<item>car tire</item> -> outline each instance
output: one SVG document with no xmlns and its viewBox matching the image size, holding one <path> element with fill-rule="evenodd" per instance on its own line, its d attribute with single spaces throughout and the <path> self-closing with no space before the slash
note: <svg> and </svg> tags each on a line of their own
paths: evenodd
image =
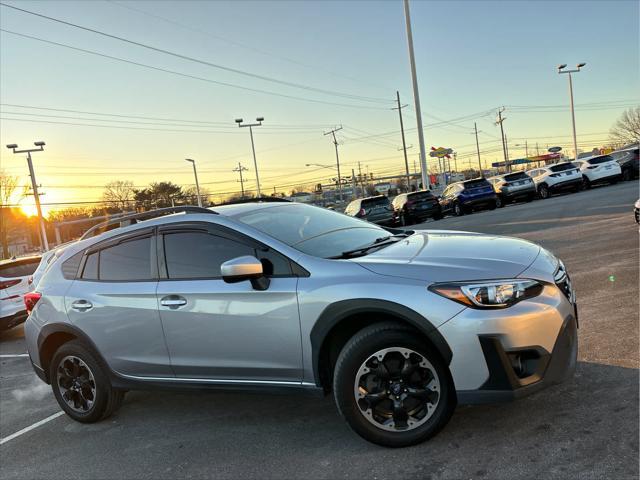
<svg viewBox="0 0 640 480">
<path fill-rule="evenodd" d="M 541 199 L 545 199 L 549 198 L 550 194 L 549 190 L 546 184 L 543 184 L 538 187 L 538 195 Z"/>
<path fill-rule="evenodd" d="M 495 207 L 499 208 L 503 208 L 505 205 L 503 200 L 501 196 L 498 195 L 496 198 L 495 205 Z"/>
<path fill-rule="evenodd" d="M 455 204 L 454 202 L 453 211 L 455 216 L 463 216 L 465 212 L 464 211 L 463 207 L 457 202 Z"/>
<path fill-rule="evenodd" d="M 371 325 L 356 333 L 343 348 L 336 362 L 333 385 L 334 396 L 338 409 L 349 425 L 355 432 L 368 441 L 388 447 L 403 447 L 423 442 L 437 433 L 448 423 L 456 405 L 456 397 L 450 373 L 438 353 L 418 336 L 414 330 L 395 323 L 387 322 Z M 375 382 L 376 373 L 363 373 L 371 362 L 385 366 L 385 360 L 389 362 L 384 371 L 395 376 L 388 380 L 378 379 L 378 392 L 371 394 L 372 398 L 378 394 L 393 397 L 377 401 L 371 409 L 361 386 L 363 382 Z M 412 373 L 401 377 L 407 364 Z M 397 378 L 391 366 L 395 366 L 400 373 Z M 415 408 L 410 412 L 417 417 L 406 414 L 408 408 Z M 429 395 L 428 399 L 416 397 L 424 394 Z M 413 389 L 414 395 L 402 393 Z M 399 381 L 406 377 L 405 384 Z"/>
<path fill-rule="evenodd" d="M 629 181 L 633 179 L 633 176 L 630 168 L 626 168 L 622 173 L 622 180 L 625 181 Z"/>
<path fill-rule="evenodd" d="M 403 226 L 407 226 L 411 224 L 407 218 L 407 216 L 404 212 L 400 214 L 400 225 Z"/>
<path fill-rule="evenodd" d="M 50 365 L 49 376 L 54 395 L 60 406 L 68 416 L 81 423 L 93 423 L 109 417 L 121 406 L 125 393 L 124 391 L 113 389 L 110 383 L 106 368 L 94 353 L 84 344 L 76 339 L 62 345 L 55 353 Z"/>
<path fill-rule="evenodd" d="M 591 188 L 591 183 L 589 179 L 585 176 L 583 176 L 582 179 L 582 185 L 585 190 L 587 190 Z"/>
<path fill-rule="evenodd" d="M 434 221 L 439 220 L 441 220 L 443 217 L 442 211 L 440 210 L 438 210 L 432 217 Z"/>
</svg>

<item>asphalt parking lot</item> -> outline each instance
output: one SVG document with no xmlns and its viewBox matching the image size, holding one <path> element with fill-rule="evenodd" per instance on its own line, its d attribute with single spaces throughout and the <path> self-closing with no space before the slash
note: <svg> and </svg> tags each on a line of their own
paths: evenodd
<svg viewBox="0 0 640 480">
<path fill-rule="evenodd" d="M 433 440 L 415 447 L 393 450 L 367 443 L 351 431 L 337 414 L 332 398 L 204 392 L 129 392 L 121 409 L 107 421 L 91 425 L 77 424 L 63 415 L 0 445 L 0 478 L 337 478 L 503 479 L 522 478 L 638 478 L 639 419 L 638 228 L 633 219 L 633 204 L 639 195 L 636 181 L 543 200 L 424 224 L 427 228 L 468 230 L 518 236 L 539 243 L 564 259 L 577 290 L 580 315 L 578 370 L 573 380 L 510 404 L 459 408 L 448 426 Z M 28 358 L 12 356 L 26 353 L 21 326 L 3 334 L 0 341 L 0 435 L 3 439 L 60 411 L 48 386 L 39 381 L 31 369 Z"/>
</svg>

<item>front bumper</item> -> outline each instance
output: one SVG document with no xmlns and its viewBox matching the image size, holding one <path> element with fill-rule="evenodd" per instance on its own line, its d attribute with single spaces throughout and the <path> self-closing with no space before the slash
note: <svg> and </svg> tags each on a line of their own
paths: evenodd
<svg viewBox="0 0 640 480">
<path fill-rule="evenodd" d="M 460 404 L 490 403 L 518 398 L 564 380 L 574 373 L 577 356 L 577 309 L 572 301 L 574 297 L 572 292 L 565 292 L 563 285 L 547 283 L 539 296 L 524 301 L 505 309 L 490 310 L 466 309 L 438 328 L 453 352 L 450 368 Z"/>
</svg>

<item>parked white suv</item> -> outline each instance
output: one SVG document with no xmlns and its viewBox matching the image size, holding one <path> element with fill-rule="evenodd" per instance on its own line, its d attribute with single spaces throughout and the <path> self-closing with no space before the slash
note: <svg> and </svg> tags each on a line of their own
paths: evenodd
<svg viewBox="0 0 640 480">
<path fill-rule="evenodd" d="M 622 177 L 622 171 L 619 163 L 611 155 L 602 155 L 580 160 L 574 162 L 580 169 L 582 176 L 583 186 L 589 189 L 593 184 L 604 183 L 609 183 L 614 184 Z"/>
<path fill-rule="evenodd" d="M 28 293 L 31 289 L 31 285 L 28 280 L 40 263 L 40 255 L 32 256 L 0 261 L 0 331 L 9 329 L 25 321 L 27 317 L 27 314 L 23 299 L 24 294 Z"/>
<path fill-rule="evenodd" d="M 526 172 L 533 180 L 536 186 L 536 189 L 540 198 L 545 199 L 557 192 L 569 190 L 578 191 L 582 188 L 582 176 L 579 168 L 573 162 L 565 162 L 533 169 Z"/>
</svg>

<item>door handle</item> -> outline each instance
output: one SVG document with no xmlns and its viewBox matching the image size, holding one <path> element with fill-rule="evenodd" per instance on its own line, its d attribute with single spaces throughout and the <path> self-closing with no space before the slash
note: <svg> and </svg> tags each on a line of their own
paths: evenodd
<svg viewBox="0 0 640 480">
<path fill-rule="evenodd" d="M 79 312 L 83 312 L 87 311 L 93 307 L 92 303 L 89 302 L 85 300 L 81 299 L 82 300 L 77 300 L 75 301 L 71 304 L 71 308 Z"/>
<path fill-rule="evenodd" d="M 172 309 L 176 309 L 187 304 L 187 300 L 185 298 L 178 295 L 170 295 L 163 297 L 160 301 L 161 306 L 168 307 Z"/>
</svg>

